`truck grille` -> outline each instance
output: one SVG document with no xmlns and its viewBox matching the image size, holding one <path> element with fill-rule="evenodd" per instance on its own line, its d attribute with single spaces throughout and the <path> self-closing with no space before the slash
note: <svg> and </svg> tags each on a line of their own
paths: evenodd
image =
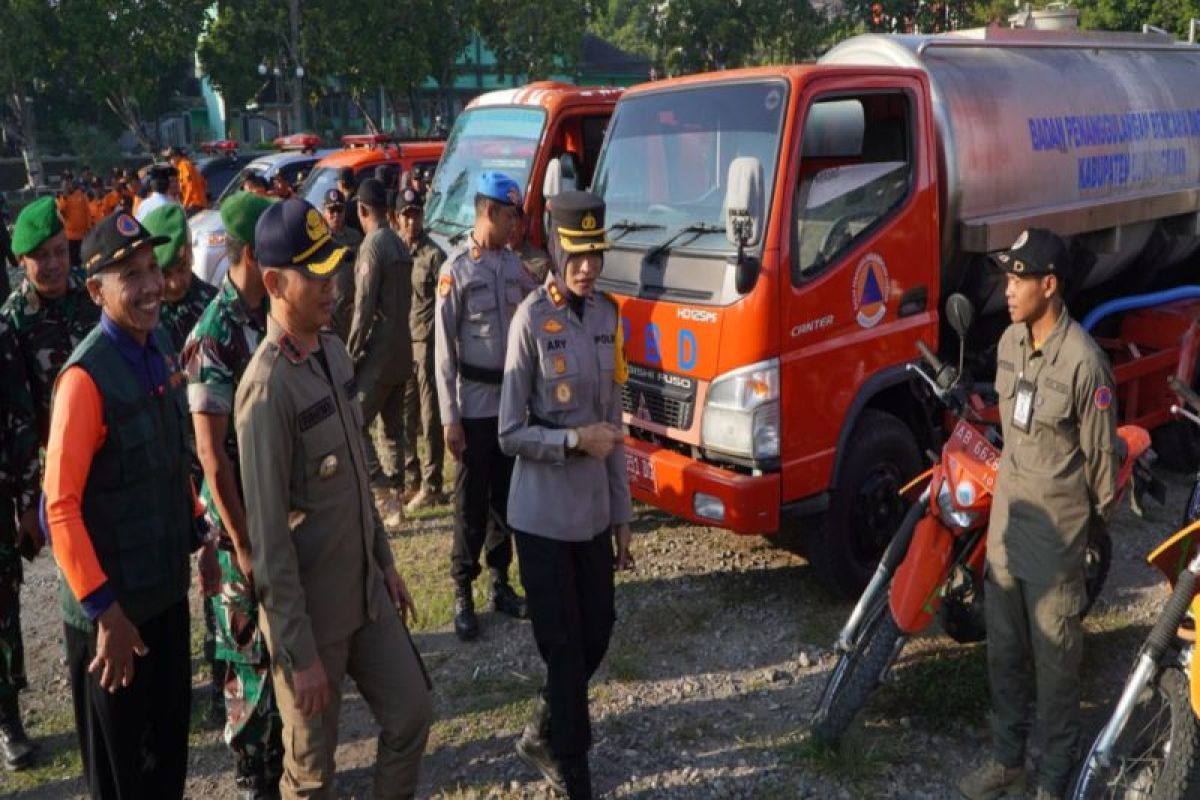
<svg viewBox="0 0 1200 800">
<path fill-rule="evenodd" d="M 623 410 L 634 417 L 681 430 L 688 430 L 692 424 L 696 390 L 696 380 L 636 365 L 629 364 L 629 377 L 623 388 Z"/>
</svg>

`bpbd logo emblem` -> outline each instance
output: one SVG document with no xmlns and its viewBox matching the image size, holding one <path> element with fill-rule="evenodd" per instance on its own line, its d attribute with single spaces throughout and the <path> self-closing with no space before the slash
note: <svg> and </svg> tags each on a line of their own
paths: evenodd
<svg viewBox="0 0 1200 800">
<path fill-rule="evenodd" d="M 852 303 L 858 324 L 864 328 L 874 327 L 883 319 L 887 312 L 887 300 L 890 289 L 890 282 L 885 263 L 878 254 L 870 253 L 863 257 L 855 271 L 852 284 Z"/>
</svg>

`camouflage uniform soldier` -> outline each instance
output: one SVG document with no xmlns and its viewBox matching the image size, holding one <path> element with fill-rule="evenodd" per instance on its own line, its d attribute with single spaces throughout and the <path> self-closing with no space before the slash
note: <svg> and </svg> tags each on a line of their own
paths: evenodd
<svg viewBox="0 0 1200 800">
<path fill-rule="evenodd" d="M 281 723 L 273 693 L 268 654 L 258 623 L 258 609 L 251 584 L 250 550 L 242 494 L 235 429 L 231 422 L 235 390 L 250 359 L 266 332 L 267 300 L 252 246 L 255 222 L 272 201 L 251 193 L 237 193 L 222 203 L 221 216 L 228 233 L 230 267 L 215 301 L 210 304 L 188 338 L 182 358 L 188 377 L 188 394 L 204 476 L 200 496 L 207 520 L 218 535 L 218 558 L 221 568 L 221 592 L 210 601 L 216 622 L 216 657 L 227 664 L 224 680 L 226 719 L 224 738 L 235 757 L 235 780 L 240 797 L 253 798 L 276 792 L 282 771 Z"/>
<path fill-rule="evenodd" d="M 14 226 L 13 251 L 20 260 L 26 275 L 0 309 L 0 314 L 16 334 L 23 359 L 37 418 L 39 443 L 44 446 L 48 437 L 51 395 L 58 373 L 75 347 L 99 322 L 100 310 L 87 294 L 83 269 L 69 266 L 67 240 L 53 198 L 45 197 L 35 201 L 22 210 Z"/>
<path fill-rule="evenodd" d="M 193 259 L 188 226 L 184 210 L 176 204 L 167 204 L 156 209 L 144 217 L 143 225 L 152 235 L 168 237 L 168 242 L 155 248 L 155 256 L 163 273 L 164 281 L 163 300 L 160 315 L 160 326 L 167 335 L 176 351 L 180 352 L 193 327 L 217 294 L 215 287 L 193 275 L 192 268 Z"/>
<path fill-rule="evenodd" d="M 41 538 L 37 530 L 35 505 L 39 490 L 38 443 L 34 410 L 17 341 L 8 325 L 0 318 L 0 373 L 5 377 L 0 383 L 0 757 L 6 770 L 22 769 L 31 763 L 34 751 L 25 734 L 19 714 L 18 692 L 26 686 L 20 619 L 19 590 L 22 579 L 21 553 L 31 554 L 40 548 Z"/>
</svg>

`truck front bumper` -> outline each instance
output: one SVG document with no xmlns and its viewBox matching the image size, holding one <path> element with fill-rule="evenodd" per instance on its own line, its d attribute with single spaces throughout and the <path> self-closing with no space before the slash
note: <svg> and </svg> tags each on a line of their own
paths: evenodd
<svg viewBox="0 0 1200 800">
<path fill-rule="evenodd" d="M 701 525 L 725 528 L 740 534 L 770 534 L 778 531 L 780 511 L 780 478 L 777 473 L 757 476 L 749 476 L 704 463 L 651 443 L 626 436 L 624 441 L 627 473 L 633 497 L 676 516 Z"/>
</svg>

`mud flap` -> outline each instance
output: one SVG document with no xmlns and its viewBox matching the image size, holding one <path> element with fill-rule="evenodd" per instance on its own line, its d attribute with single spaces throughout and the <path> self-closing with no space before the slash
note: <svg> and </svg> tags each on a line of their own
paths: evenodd
<svg viewBox="0 0 1200 800">
<path fill-rule="evenodd" d="M 900 630 L 907 634 L 914 634 L 925 628 L 937 612 L 941 602 L 941 588 L 947 578 L 954 541 L 952 534 L 934 518 L 927 516 L 918 522 L 907 555 L 898 568 L 891 582 L 889 604 L 895 621 Z"/>
</svg>

